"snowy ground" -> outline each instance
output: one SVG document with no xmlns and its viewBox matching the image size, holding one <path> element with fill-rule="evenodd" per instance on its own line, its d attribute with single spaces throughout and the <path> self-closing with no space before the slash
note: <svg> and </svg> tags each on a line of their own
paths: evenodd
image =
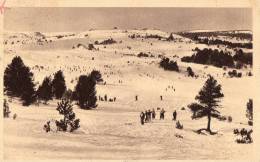
<svg viewBox="0 0 260 162">
<path fill-rule="evenodd" d="M 247 100 L 253 97 L 253 78 L 243 75 L 252 69 L 242 69 L 243 77 L 238 79 L 223 77 L 224 69 L 189 63 L 180 62 L 181 56 L 192 55 L 194 47 L 204 48 L 208 46 L 196 43 L 176 35 L 181 41 L 172 42 L 162 41 L 155 39 L 131 39 L 127 36 L 133 34 L 158 34 L 166 37 L 170 34 L 155 30 L 131 30 L 127 32 L 119 30 L 106 30 L 102 31 L 89 31 L 82 33 L 67 33 L 68 36 L 58 39 L 55 35 L 64 35 L 64 33 L 44 33 L 47 41 L 39 44 L 38 39 L 33 33 L 17 34 L 15 38 L 8 37 L 9 33 L 5 36 L 8 42 L 5 46 L 4 68 L 9 63 L 15 55 L 19 55 L 34 73 L 35 82 L 40 84 L 45 76 L 51 75 L 61 68 L 64 73 L 67 86 L 72 90 L 76 84 L 78 75 L 86 74 L 95 69 L 101 72 L 106 85 L 97 85 L 97 95 L 103 96 L 107 94 L 109 98 L 117 97 L 117 102 L 98 102 L 98 109 L 87 111 L 74 106 L 77 117 L 80 118 L 80 129 L 74 133 L 45 133 L 42 129 L 47 120 L 54 119 L 60 119 L 59 115 L 55 109 L 58 101 L 50 101 L 48 105 L 23 107 L 16 98 L 9 103 L 12 114 L 16 113 L 18 117 L 15 121 L 11 118 L 4 120 L 4 159 L 11 159 L 135 159 L 250 159 L 253 155 L 253 144 L 245 145 L 236 143 L 233 128 L 249 128 L 245 114 Z M 195 134 L 195 130 L 206 127 L 207 119 L 191 120 L 191 113 L 186 106 L 192 102 L 205 81 L 207 73 L 213 75 L 222 86 L 225 97 L 221 101 L 222 106 L 219 110 L 222 114 L 233 118 L 232 122 L 212 120 L 212 129 L 219 132 L 214 136 Z M 141 111 L 158 107 L 164 108 L 166 112 L 166 120 L 158 120 L 159 111 L 155 120 L 142 126 L 139 117 Z M 158 66 L 159 60 L 158 55 L 164 55 L 177 60 L 182 73 L 165 71 Z M 108 45 L 94 45 L 99 51 L 92 51 L 85 49 L 72 49 L 73 45 L 82 44 L 87 45 L 97 40 L 104 40 L 111 37 L 119 43 Z M 174 109 L 178 114 L 178 119 L 184 126 L 183 130 L 175 129 L 175 123 L 171 120 Z M 186 70 L 188 66 L 192 67 L 193 71 L 200 76 L 196 79 L 187 77 Z M 151 58 L 139 58 L 135 56 L 140 52 L 149 52 L 157 57 Z M 135 102 L 135 95 L 139 95 L 139 100 Z M 179 138 L 174 135 L 180 135 L 184 138 Z M 160 95 L 164 97 L 160 102 Z M 13 38 L 16 43 L 12 44 Z M 185 110 L 180 109 L 185 106 Z"/>
</svg>

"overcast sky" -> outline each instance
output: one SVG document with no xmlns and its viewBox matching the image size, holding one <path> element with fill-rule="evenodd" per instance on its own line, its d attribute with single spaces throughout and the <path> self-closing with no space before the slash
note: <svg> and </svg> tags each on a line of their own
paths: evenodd
<svg viewBox="0 0 260 162">
<path fill-rule="evenodd" d="M 75 31 L 83 31 L 91 29 L 110 29 L 116 26 L 116 27 L 124 29 L 141 28 L 155 28 L 170 32 L 175 32 L 179 31 L 203 29 L 222 30 L 242 29 L 243 30 L 252 29 L 252 10 L 248 8 L 73 8 L 44 8 L 23 8 L 11 8 L 6 10 L 4 14 L 4 29 L 10 31 L 31 31 L 52 32 Z"/>
</svg>

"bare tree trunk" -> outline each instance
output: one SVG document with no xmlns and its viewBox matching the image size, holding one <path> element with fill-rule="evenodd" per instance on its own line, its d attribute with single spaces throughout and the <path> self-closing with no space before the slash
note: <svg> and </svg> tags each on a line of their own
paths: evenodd
<svg viewBox="0 0 260 162">
<path fill-rule="evenodd" d="M 211 122 L 211 113 L 208 114 L 208 118 L 207 131 L 210 132 L 211 132 L 210 126 Z"/>
</svg>

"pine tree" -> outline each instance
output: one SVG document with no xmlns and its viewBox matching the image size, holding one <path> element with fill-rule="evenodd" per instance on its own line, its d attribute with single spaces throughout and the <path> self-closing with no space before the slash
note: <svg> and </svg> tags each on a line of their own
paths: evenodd
<svg viewBox="0 0 260 162">
<path fill-rule="evenodd" d="M 79 78 L 77 85 L 76 85 L 74 93 L 75 93 L 76 100 L 78 100 L 78 103 L 81 108 L 86 109 L 94 108 L 97 106 L 96 103 L 97 99 L 96 94 L 96 88 L 95 90 L 96 83 L 95 79 L 89 75 L 90 76 L 85 75 L 81 75 Z"/>
<path fill-rule="evenodd" d="M 171 33 L 169 37 L 168 36 L 167 41 L 173 41 L 174 40 L 173 33 Z"/>
<path fill-rule="evenodd" d="M 49 77 L 45 77 L 42 83 L 39 87 L 37 91 L 37 94 L 38 98 L 45 101 L 46 104 L 47 102 L 47 101 L 52 99 L 52 85 L 51 78 Z"/>
<path fill-rule="evenodd" d="M 60 70 L 56 72 L 54 76 L 53 82 L 52 83 L 54 96 L 58 99 L 62 98 L 63 95 L 66 90 L 66 86 L 64 76 L 62 71 Z"/>
<path fill-rule="evenodd" d="M 207 129 L 200 129 L 199 132 L 200 132 L 203 130 L 205 130 L 211 133 L 212 133 L 211 128 L 211 117 L 217 118 L 220 116 L 220 112 L 215 109 L 218 107 L 219 107 L 220 98 L 224 97 L 224 95 L 221 91 L 221 85 L 217 83 L 217 82 L 213 77 L 209 75 L 209 77 L 205 83 L 203 87 L 199 92 L 199 94 L 194 98 L 199 101 L 199 105 L 198 103 L 194 103 L 188 106 L 193 113 L 192 118 L 193 119 L 198 119 L 203 117 L 207 117 L 208 119 Z"/>
<path fill-rule="evenodd" d="M 31 72 L 29 67 L 25 66 L 20 56 L 15 56 L 12 60 L 11 64 L 8 65 L 5 70 L 4 75 L 4 90 L 7 94 L 8 95 L 12 96 L 21 97 L 23 104 L 27 106 L 34 102 L 35 98 L 35 93 L 33 79 L 33 73 Z"/>
<path fill-rule="evenodd" d="M 31 104 L 36 100 L 36 96 L 35 89 L 34 90 L 35 84 L 33 83 L 33 79 L 30 77 L 25 77 L 25 80 L 23 85 L 23 89 L 22 89 L 23 91 L 21 97 L 22 102 L 23 100 L 23 105 L 25 106 L 29 106 Z"/>
<path fill-rule="evenodd" d="M 8 95 L 13 96 L 20 97 L 22 94 L 25 81 L 24 79 L 28 77 L 33 77 L 33 74 L 30 72 L 29 67 L 25 66 L 20 56 L 15 56 L 12 60 L 11 64 L 8 65 L 5 70 L 4 75 L 4 90 Z"/>
<path fill-rule="evenodd" d="M 72 132 L 80 127 L 79 123 L 80 121 L 79 119 L 75 119 L 76 117 L 75 113 L 73 111 L 73 106 L 70 100 L 63 98 L 61 102 L 59 102 L 56 110 L 60 113 L 59 114 L 63 115 L 63 119 L 59 119 L 61 120 L 59 121 L 56 120 L 56 126 L 57 126 L 59 130 L 63 131 L 67 131 L 69 126 L 70 128 L 70 130 L 68 131 Z"/>
</svg>

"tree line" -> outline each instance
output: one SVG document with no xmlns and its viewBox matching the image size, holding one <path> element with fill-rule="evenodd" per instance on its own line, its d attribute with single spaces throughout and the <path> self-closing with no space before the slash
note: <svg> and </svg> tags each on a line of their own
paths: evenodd
<svg viewBox="0 0 260 162">
<path fill-rule="evenodd" d="M 28 106 L 38 101 L 43 101 L 46 103 L 54 98 L 59 99 L 65 97 L 71 100 L 76 101 L 80 108 L 87 109 L 95 108 L 97 106 L 96 101 L 97 101 L 96 92 L 96 82 L 102 81 L 102 77 L 99 71 L 94 70 L 88 75 L 80 75 L 77 83 L 73 91 L 67 89 L 65 82 L 65 78 L 62 71 L 60 70 L 55 73 L 53 79 L 49 76 L 45 77 L 41 85 L 36 89 L 36 86 L 34 82 L 34 74 L 31 72 L 29 67 L 25 65 L 23 61 L 20 56 L 15 56 L 10 64 L 6 68 L 4 72 L 4 93 L 9 96 L 13 97 L 17 97 L 21 99 L 23 105 Z"/>
<path fill-rule="evenodd" d="M 177 33 L 182 36 L 193 40 L 203 44 L 212 45 L 217 45 L 221 44 L 229 47 L 230 48 L 245 48 L 252 49 L 253 45 L 252 42 L 244 43 L 233 43 L 228 41 L 217 39 L 212 40 L 207 38 L 199 38 L 202 37 L 210 37 L 223 36 L 227 36 L 232 38 L 247 39 L 251 41 L 252 41 L 252 34 L 248 33 L 231 33 L 223 32 L 225 33 L 215 32 L 199 32 L 193 33 L 183 32 Z"/>
<path fill-rule="evenodd" d="M 181 58 L 181 61 L 186 62 L 191 62 L 201 64 L 212 65 L 218 67 L 222 67 L 224 66 L 232 68 L 242 68 L 244 64 L 251 65 L 252 65 L 253 58 L 252 57 L 252 53 L 244 53 L 241 49 L 237 51 L 236 52 L 234 56 L 233 56 L 228 52 L 223 52 L 222 50 L 220 51 L 216 49 L 212 50 L 211 48 L 205 48 L 201 50 L 197 48 L 195 48 L 196 53 L 191 56 L 185 56 Z"/>
</svg>

